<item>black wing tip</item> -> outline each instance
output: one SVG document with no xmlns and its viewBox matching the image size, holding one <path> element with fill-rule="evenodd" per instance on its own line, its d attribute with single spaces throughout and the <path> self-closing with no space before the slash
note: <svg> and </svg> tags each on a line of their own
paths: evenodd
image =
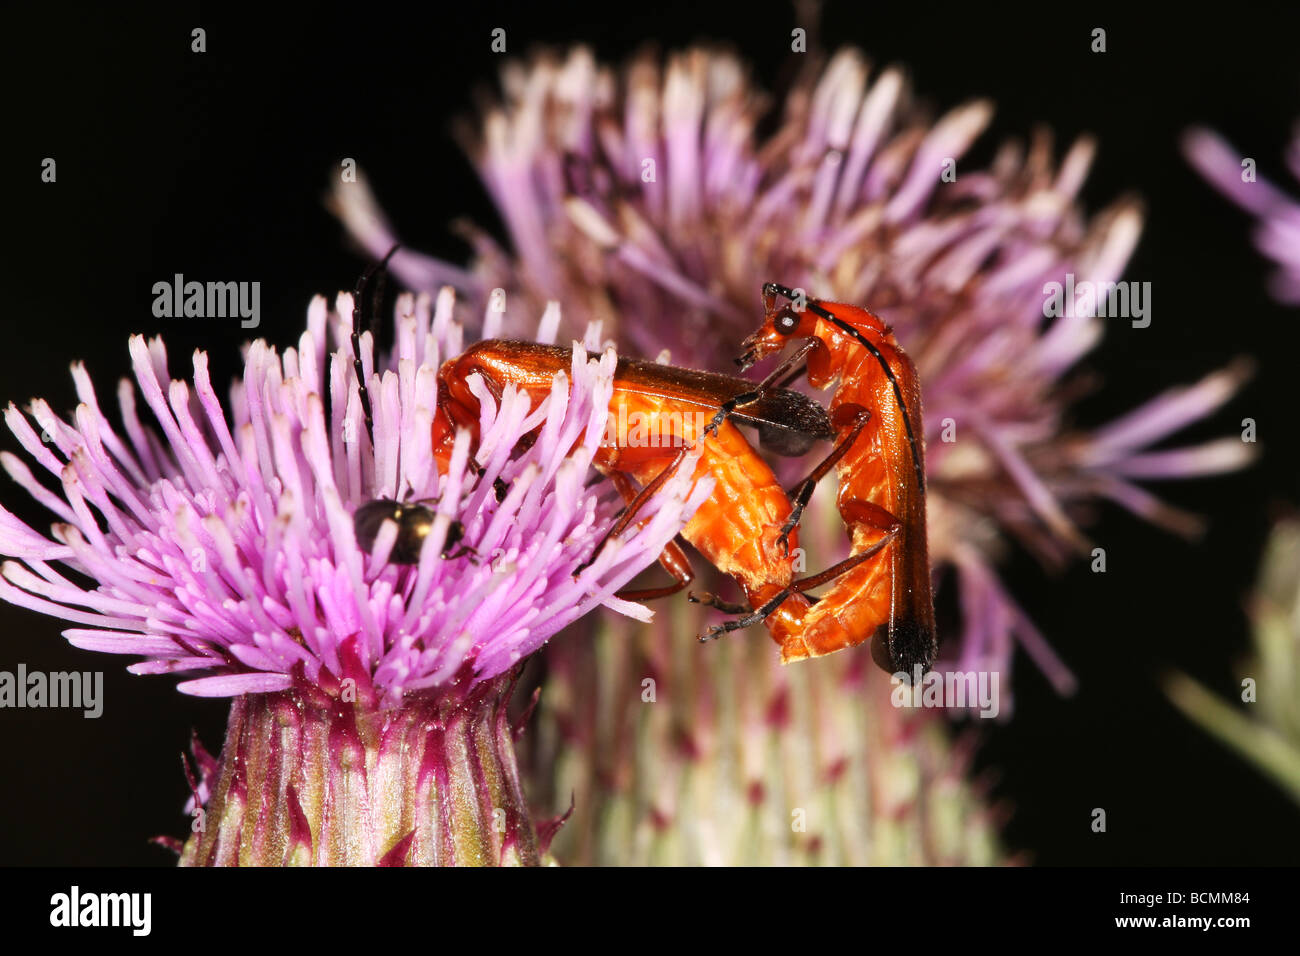
<svg viewBox="0 0 1300 956">
<path fill-rule="evenodd" d="M 878 629 L 871 641 L 871 654 L 876 664 L 888 673 L 904 673 L 910 677 L 914 675 L 918 666 L 922 675 L 930 670 L 937 654 L 937 643 L 934 628 L 913 617 L 905 617 Z"/>
</svg>

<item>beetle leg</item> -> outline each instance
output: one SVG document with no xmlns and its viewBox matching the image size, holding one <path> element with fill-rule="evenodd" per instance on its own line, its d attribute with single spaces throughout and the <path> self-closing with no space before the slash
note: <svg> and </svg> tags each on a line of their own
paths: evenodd
<svg viewBox="0 0 1300 956">
<path fill-rule="evenodd" d="M 688 595 L 688 601 L 717 609 L 725 613 L 738 615 L 745 614 L 752 609 L 747 605 L 725 601 L 710 592 L 702 592 L 698 595 L 692 592 Z"/>
<path fill-rule="evenodd" d="M 592 564 L 610 539 L 619 535 L 632 523 L 641 509 L 650 499 L 672 476 L 691 450 L 692 445 L 683 445 L 666 467 L 649 483 L 642 488 L 627 504 L 618 518 L 597 545 L 589 558 L 573 571 L 575 576 Z M 617 472 L 611 472 L 611 477 Z M 630 485 L 625 486 L 630 489 Z"/>
<path fill-rule="evenodd" d="M 659 559 L 660 565 L 674 577 L 676 583 L 656 588 L 625 590 L 617 591 L 615 596 L 624 600 L 637 601 L 647 601 L 669 596 L 679 592 L 694 579 L 694 572 L 687 555 L 675 540 L 669 542 L 661 553 Z"/>
<path fill-rule="evenodd" d="M 480 563 L 477 557 L 478 551 L 471 546 L 465 545 L 453 554 L 442 554 L 443 559 L 449 561 L 468 556 L 470 563 L 476 565 Z"/>
<path fill-rule="evenodd" d="M 896 527 L 883 535 L 881 539 L 859 554 L 853 555 L 819 573 L 792 583 L 791 588 L 795 590 L 811 589 L 822 585 L 841 576 L 875 555 L 897 537 L 900 529 Z"/>
<path fill-rule="evenodd" d="M 794 368 L 786 378 L 776 384 L 775 389 L 778 390 L 785 389 L 798 380 L 804 377 L 807 373 L 807 368 L 805 364 Z"/>
<path fill-rule="evenodd" d="M 815 575 L 793 582 L 763 605 L 742 617 L 709 627 L 697 640 L 703 642 L 717 638 L 727 633 L 761 623 L 772 614 L 789 598 L 799 591 L 820 586 L 841 576 L 872 557 L 895 539 L 900 529 L 896 527 L 884 533 L 881 539 L 862 552 L 852 556 Z"/>
<path fill-rule="evenodd" d="M 464 524 L 460 521 L 453 519 L 449 526 L 443 548 L 442 556 L 444 560 L 456 560 L 467 555 L 471 564 L 479 565 L 477 549 L 467 544 L 463 545 L 452 554 L 452 550 L 463 539 L 465 532 Z"/>
<path fill-rule="evenodd" d="M 615 596 L 621 599 L 633 601 L 647 601 L 669 596 L 685 588 L 694 578 L 694 571 L 686 554 L 675 540 L 669 542 L 661 553 L 659 559 L 660 564 L 675 580 L 675 584 L 654 588 L 616 591 Z M 630 505 L 637 497 L 637 492 L 626 475 L 620 472 L 610 472 L 610 479 L 629 506 L 624 508 L 620 515 L 630 510 Z"/>
<path fill-rule="evenodd" d="M 498 503 L 503 502 L 509 490 L 509 485 L 499 476 L 494 479 L 493 487 L 495 496 Z M 480 478 L 485 474 L 486 470 L 471 454 L 467 462 L 467 466 L 471 472 L 476 478 Z"/>
<path fill-rule="evenodd" d="M 760 623 L 777 610 L 783 602 L 794 594 L 794 587 L 788 587 L 779 593 L 765 604 L 742 617 L 709 627 L 697 640 L 703 642 L 718 638 L 724 634 Z"/>
<path fill-rule="evenodd" d="M 712 421 L 703 429 L 704 433 L 712 432 L 716 434 L 721 425 L 737 408 L 758 400 L 775 387 L 776 381 L 804 360 L 806 355 L 821 344 L 819 339 L 811 338 L 804 342 L 779 363 L 752 391 L 742 393 L 722 403 Z"/>
<path fill-rule="evenodd" d="M 799 483 L 791 493 L 792 509 L 782 528 L 776 542 L 788 552 L 788 537 L 792 530 L 797 526 L 817 484 L 844 456 L 856 441 L 871 416 L 870 411 L 858 405 L 844 405 L 836 410 L 836 418 L 852 416 L 852 427 L 845 437 L 837 443 L 831 452 L 813 471 L 809 476 Z"/>
</svg>

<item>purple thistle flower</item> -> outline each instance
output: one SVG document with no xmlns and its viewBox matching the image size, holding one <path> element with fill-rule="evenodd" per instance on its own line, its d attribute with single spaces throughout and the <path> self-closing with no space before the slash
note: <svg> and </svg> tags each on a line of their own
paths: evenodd
<svg viewBox="0 0 1300 956">
<path fill-rule="evenodd" d="M 1300 305 L 1300 203 L 1265 180 L 1255 178 L 1254 166 L 1223 138 L 1209 130 L 1194 127 L 1183 138 L 1183 151 L 1190 163 L 1213 185 L 1228 198 L 1257 218 L 1255 242 L 1258 250 L 1280 267 L 1269 282 L 1270 291 L 1275 298 L 1288 305 Z M 1293 175 L 1300 180 L 1300 129 L 1297 129 L 1287 153 L 1287 164 Z"/>
<path fill-rule="evenodd" d="M 481 231 L 471 233 L 477 255 L 469 271 L 414 254 L 394 261 L 394 271 L 413 289 L 454 281 L 478 304 L 498 288 L 523 309 L 559 297 L 573 321 L 602 320 L 643 355 L 671 349 L 677 360 L 704 367 L 726 368 L 760 318 L 758 290 L 766 279 L 806 289 L 810 295 L 867 306 L 887 320 L 918 366 L 924 390 L 932 561 L 956 569 L 965 620 L 960 648 L 945 666 L 1007 669 L 1017 640 L 1064 693 L 1074 680 L 1000 583 L 992 567 L 1010 535 L 1052 564 L 1090 550 L 1080 526 L 1092 501 L 1103 497 L 1177 531 L 1194 531 L 1197 521 L 1156 499 L 1137 480 L 1183 478 L 1232 470 L 1250 459 L 1250 448 L 1233 439 L 1173 450 L 1149 449 L 1228 400 L 1247 372 L 1240 364 L 1157 398 L 1092 434 L 1068 429 L 1066 374 L 1099 342 L 1105 319 L 1086 309 L 1053 316 L 1047 307 L 1049 282 L 1110 283 L 1119 278 L 1142 230 L 1139 204 L 1125 199 L 1089 219 L 1077 199 L 1096 147 L 1082 138 L 1055 164 L 1049 134 L 1003 145 L 986 168 L 968 168 L 962 159 L 993 116 L 991 103 L 976 100 L 935 118 L 918 106 L 900 69 L 871 73 L 860 53 L 846 49 L 794 85 L 773 133 L 758 134 L 769 105 L 736 57 L 697 47 L 660 62 L 644 55 L 622 71 L 599 66 L 587 49 L 506 67 L 502 102 L 488 111 L 468 149 L 509 230 L 509 251 Z M 396 240 L 363 181 L 336 187 L 333 205 L 355 238 L 375 254 Z"/>
<path fill-rule="evenodd" d="M 651 612 L 613 595 L 657 556 L 711 489 L 706 481 L 691 488 L 689 466 L 651 504 L 642 523 L 605 548 L 591 566 L 575 574 L 611 525 L 619 503 L 606 484 L 586 484 L 605 427 L 616 359 L 612 348 L 596 361 L 575 344 L 571 374 L 557 376 L 550 397 L 533 411 L 527 394 L 507 389 L 499 403 L 481 386 L 480 445 L 474 450 L 462 431 L 449 463 L 436 462 L 431 444 L 439 364 L 462 349 L 450 289 L 437 298 L 403 296 L 397 305 L 396 346 L 387 366 L 377 369 L 370 334 L 362 336 L 362 357 L 373 399 L 373 448 L 364 427 L 350 343 L 352 298 L 341 294 L 333 314 L 317 296 L 298 346 L 280 353 L 260 339 L 246 346 L 244 376 L 232 385 L 229 421 L 211 384 L 206 354 L 195 352 L 193 383 L 171 379 L 162 340 L 130 339 L 136 382 L 158 429 L 142 424 L 131 382 L 119 386 L 122 428 L 111 425 L 80 362 L 72 369 L 80 404 L 69 422 L 36 399 L 25 416 L 11 404 L 5 420 L 31 458 L 61 483 L 61 495 L 42 484 L 20 457 L 0 454 L 8 474 L 58 517 L 48 538 L 0 507 L 0 553 L 5 554 L 0 599 L 79 624 L 64 634 L 78 648 L 145 657 L 128 669 L 137 674 L 183 674 L 182 692 L 203 696 L 237 696 L 221 767 L 210 767 L 195 791 L 222 824 L 195 829 L 186 862 L 341 863 L 537 860 L 538 848 L 515 777 L 505 701 L 520 662 L 566 625 L 602 605 L 645 620 Z M 358 546 L 351 516 L 360 505 L 374 498 L 429 502 L 436 515 L 416 565 L 390 563 L 396 525 L 385 523 L 369 554 Z M 454 521 L 475 554 L 443 557 L 443 546 Z M 554 333 L 560 316 L 553 306 L 542 323 Z M 494 810 L 505 807 L 509 827 L 494 827 Z M 536 430 L 536 441 L 518 453 L 519 438 Z M 501 502 L 493 492 L 498 477 L 509 487 Z M 483 471 L 475 478 L 467 465 L 472 452 Z M 82 587 L 67 571 L 94 582 Z"/>
</svg>

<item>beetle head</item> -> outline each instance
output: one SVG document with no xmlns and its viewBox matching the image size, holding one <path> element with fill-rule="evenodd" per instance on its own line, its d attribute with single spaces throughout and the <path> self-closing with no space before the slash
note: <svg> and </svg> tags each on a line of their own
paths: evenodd
<svg viewBox="0 0 1300 956">
<path fill-rule="evenodd" d="M 816 314 L 807 308 L 808 298 L 801 290 L 794 290 L 770 281 L 763 286 L 762 293 L 765 315 L 763 325 L 743 342 L 746 352 L 736 361 L 743 371 L 768 355 L 782 351 L 792 339 L 809 337 L 815 334 L 817 318 Z"/>
</svg>

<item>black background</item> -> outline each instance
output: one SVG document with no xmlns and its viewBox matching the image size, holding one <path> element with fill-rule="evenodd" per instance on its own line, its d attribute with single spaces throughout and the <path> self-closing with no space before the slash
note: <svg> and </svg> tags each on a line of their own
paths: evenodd
<svg viewBox="0 0 1300 956">
<path fill-rule="evenodd" d="M 1040 864 L 1294 863 L 1300 813 L 1279 791 L 1175 714 L 1157 690 L 1158 674 L 1177 666 L 1228 696 L 1249 640 L 1243 609 L 1269 519 L 1297 502 L 1294 370 L 1297 314 L 1265 296 L 1269 267 L 1251 248 L 1249 221 L 1190 171 L 1176 148 L 1180 132 L 1195 121 L 1222 131 L 1275 182 L 1290 183 L 1281 159 L 1300 105 L 1295 16 L 1237 5 L 1213 18 L 1171 20 L 1152 9 L 854 4 L 828 6 L 821 23 L 828 45 L 859 44 L 878 63 L 906 64 L 919 93 L 943 109 L 980 94 L 997 100 L 997 118 L 972 160 L 987 156 L 995 142 L 1049 123 L 1062 146 L 1082 131 L 1097 134 L 1101 149 L 1084 194 L 1091 211 L 1130 191 L 1144 196 L 1149 221 L 1126 277 L 1154 283 L 1152 326 L 1140 331 L 1116 322 L 1089 362 L 1107 384 L 1077 408 L 1078 424 L 1098 424 L 1171 384 L 1191 382 L 1239 354 L 1258 358 L 1255 381 L 1221 413 L 1179 437 L 1204 440 L 1238 431 L 1242 417 L 1256 418 L 1264 457 L 1254 469 L 1219 480 L 1162 486 L 1168 499 L 1211 517 L 1208 535 L 1190 546 L 1111 508 L 1092 531 L 1110 557 L 1104 577 L 1080 567 L 1055 578 L 1021 555 L 1005 568 L 1009 585 L 1082 682 L 1076 697 L 1059 699 L 1023 656 L 1017 666 L 1015 719 L 981 731 L 980 770 L 1009 811 L 1007 845 Z M 505 27 L 511 56 L 541 44 L 591 43 L 603 60 L 619 59 L 650 42 L 668 50 L 702 38 L 729 43 L 753 62 L 762 83 L 778 82 L 797 20 L 788 4 L 619 3 L 504 6 L 481 2 L 393 8 L 357 3 L 274 20 L 265 9 L 234 17 L 183 3 L 153 14 L 50 6 L 6 14 L 3 285 L 0 402 L 43 396 L 59 411 L 75 405 L 67 362 L 84 357 L 106 404 L 129 365 L 125 339 L 133 332 L 166 333 L 173 375 L 187 368 L 194 347 L 209 350 L 218 386 L 236 371 L 239 324 L 154 319 L 151 286 L 173 275 L 262 281 L 262 335 L 279 346 L 297 339 L 310 295 L 350 287 L 363 264 L 320 203 L 342 156 L 356 157 L 409 245 L 457 260 L 468 254 L 447 227 L 461 215 L 495 227 L 498 220 L 448 129 L 494 81 L 502 60 L 488 49 L 492 27 Z M 132 678 L 118 659 L 76 651 L 60 638 L 61 623 L 0 605 L 0 668 L 104 669 L 106 713 L 93 722 L 68 711 L 0 711 L 0 864 L 170 864 L 172 857 L 145 839 L 185 831 L 180 753 L 194 725 L 212 748 L 220 746 L 226 704 L 179 696 L 168 678 Z M 8 479 L 0 479 L 4 503 L 38 528 L 47 520 Z M 1091 808 L 1107 808 L 1109 833 L 1090 832 Z M 58 184 L 40 183 L 40 161 L 57 158 Z M 207 53 L 190 53 L 190 29 L 207 28 Z M 1093 27 L 1107 28 L 1108 53 L 1089 52 Z M 20 451 L 6 431 L 0 447 Z"/>
</svg>

